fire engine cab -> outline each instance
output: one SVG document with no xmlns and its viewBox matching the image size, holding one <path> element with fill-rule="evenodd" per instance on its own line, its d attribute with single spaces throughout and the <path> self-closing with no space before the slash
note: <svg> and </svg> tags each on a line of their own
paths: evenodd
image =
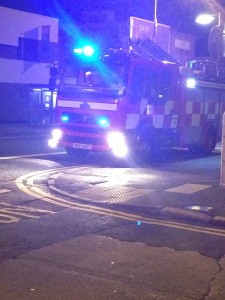
<svg viewBox="0 0 225 300">
<path fill-rule="evenodd" d="M 83 154 L 93 151 L 111 152 L 118 157 L 125 157 L 130 153 L 150 154 L 158 152 L 161 148 L 176 147 L 186 147 L 192 149 L 201 148 L 204 152 L 209 153 L 214 149 L 217 141 L 221 134 L 221 125 L 222 115 L 225 110 L 225 86 L 222 79 L 210 75 L 210 64 L 206 61 L 193 61 L 185 68 L 180 66 L 151 40 L 139 41 L 130 41 L 129 51 L 124 51 L 120 49 L 110 49 L 103 53 L 100 53 L 90 46 L 85 46 L 75 49 L 73 57 L 67 61 L 58 90 L 55 112 L 55 124 L 49 144 L 52 147 L 60 146 L 65 148 L 68 154 L 72 155 Z"/>
</svg>

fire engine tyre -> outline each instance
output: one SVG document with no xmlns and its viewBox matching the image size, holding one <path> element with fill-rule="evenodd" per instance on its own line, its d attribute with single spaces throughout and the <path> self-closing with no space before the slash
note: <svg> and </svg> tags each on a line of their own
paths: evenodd
<svg viewBox="0 0 225 300">
<path fill-rule="evenodd" d="M 205 139 L 203 147 L 203 151 L 205 154 L 209 154 L 215 149 L 216 143 L 216 132 L 213 130 L 209 130 L 211 131 L 208 131 L 205 137 Z"/>
</svg>

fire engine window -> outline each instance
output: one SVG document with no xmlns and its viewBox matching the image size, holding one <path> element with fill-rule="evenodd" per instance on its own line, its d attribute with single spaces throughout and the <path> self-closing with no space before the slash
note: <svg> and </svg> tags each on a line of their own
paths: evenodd
<svg viewBox="0 0 225 300">
<path fill-rule="evenodd" d="M 130 94 L 131 100 L 132 102 L 136 102 L 140 101 L 143 96 L 144 92 L 144 88 L 143 90 L 144 84 L 144 68 L 140 67 L 137 67 L 133 72 L 131 80 L 131 87 Z"/>
<path fill-rule="evenodd" d="M 172 74 L 169 72 L 159 72 L 151 70 L 139 66 L 134 69 L 131 84 L 131 89 L 130 94 L 132 102 L 138 102 L 143 98 L 147 99 L 149 104 L 164 104 L 167 100 L 171 92 L 171 80 Z"/>
<path fill-rule="evenodd" d="M 75 68 L 71 67 L 67 67 L 64 72 L 64 84 L 66 85 L 70 85 L 68 86 L 72 85 L 72 86 L 77 84 L 79 76 L 79 74 Z"/>
<path fill-rule="evenodd" d="M 146 70 L 145 75 L 143 91 L 144 91 L 143 96 L 143 97 L 148 99 L 149 104 L 164 104 L 167 100 L 170 94 L 171 78 L 171 74 L 168 72 L 158 72 Z"/>
</svg>

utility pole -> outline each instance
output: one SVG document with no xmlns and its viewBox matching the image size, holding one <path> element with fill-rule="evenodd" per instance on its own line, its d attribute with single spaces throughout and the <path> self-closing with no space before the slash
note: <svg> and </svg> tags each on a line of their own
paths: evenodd
<svg viewBox="0 0 225 300">
<path fill-rule="evenodd" d="M 154 41 L 155 41 L 157 33 L 157 28 L 158 24 L 157 19 L 157 10 L 158 0 L 155 0 L 154 11 Z"/>
</svg>

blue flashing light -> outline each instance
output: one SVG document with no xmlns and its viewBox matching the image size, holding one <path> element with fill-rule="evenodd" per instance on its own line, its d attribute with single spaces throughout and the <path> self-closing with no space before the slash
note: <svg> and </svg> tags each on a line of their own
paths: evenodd
<svg viewBox="0 0 225 300">
<path fill-rule="evenodd" d="M 99 116 L 101 117 L 98 117 L 97 122 L 99 126 L 104 127 L 108 127 L 109 125 L 109 121 L 108 117 L 103 116 Z"/>
<path fill-rule="evenodd" d="M 82 57 L 90 58 L 95 57 L 97 53 L 96 54 L 97 50 L 96 47 L 90 44 L 86 44 L 84 45 L 83 43 L 83 45 L 77 48 L 76 48 L 73 50 L 74 54 L 84 56 Z"/>
<path fill-rule="evenodd" d="M 137 221 L 137 226 L 140 226 L 141 225 L 141 221 Z"/>
<path fill-rule="evenodd" d="M 67 123 L 68 122 L 70 118 L 69 115 L 65 114 L 64 113 L 61 117 L 61 121 L 65 123 Z"/>
<path fill-rule="evenodd" d="M 82 48 L 75 48 L 74 51 L 75 54 L 81 55 L 82 53 Z"/>
<path fill-rule="evenodd" d="M 95 50 L 92 46 L 88 45 L 84 47 L 83 48 L 83 54 L 86 56 L 90 57 L 94 55 L 95 51 Z"/>
</svg>

